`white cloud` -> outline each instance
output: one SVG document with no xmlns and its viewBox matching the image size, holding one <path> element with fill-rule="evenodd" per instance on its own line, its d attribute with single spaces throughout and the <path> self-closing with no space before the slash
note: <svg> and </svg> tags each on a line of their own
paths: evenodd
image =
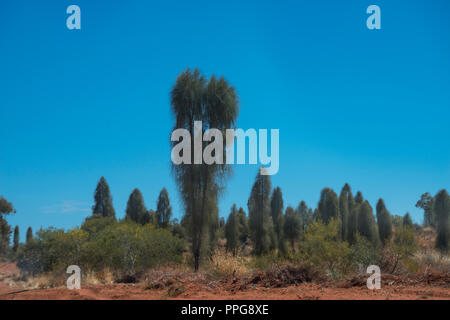
<svg viewBox="0 0 450 320">
<path fill-rule="evenodd" d="M 83 202 L 72 200 L 62 200 L 58 203 L 53 205 L 43 207 L 42 210 L 45 213 L 57 214 L 61 214 L 77 212 L 84 212 L 82 213 L 88 212 L 91 210 L 89 204 Z"/>
</svg>

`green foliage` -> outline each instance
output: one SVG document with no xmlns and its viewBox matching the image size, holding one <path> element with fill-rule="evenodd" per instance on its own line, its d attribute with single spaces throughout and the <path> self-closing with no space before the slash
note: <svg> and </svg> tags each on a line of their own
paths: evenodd
<svg viewBox="0 0 450 320">
<path fill-rule="evenodd" d="M 93 215 L 99 215 L 103 217 L 115 217 L 115 211 L 112 203 L 112 199 L 109 187 L 104 177 L 101 177 L 97 185 L 94 195 L 94 205 L 92 208 Z"/>
<path fill-rule="evenodd" d="M 355 236 L 355 243 L 350 246 L 350 257 L 351 261 L 355 266 L 359 267 L 364 274 L 369 265 L 379 265 L 381 257 L 381 251 L 370 242 L 367 238 L 357 234 Z"/>
<path fill-rule="evenodd" d="M 240 207 L 237 215 L 238 216 L 240 241 L 241 243 L 245 243 L 247 240 L 249 236 L 249 230 L 248 223 L 248 219 L 244 210 L 242 207 Z"/>
<path fill-rule="evenodd" d="M 257 256 L 255 256 L 251 263 L 251 267 L 254 268 L 258 270 L 266 270 L 276 265 L 279 265 L 285 262 L 286 262 L 286 260 L 274 250 L 273 250 Z"/>
<path fill-rule="evenodd" d="M 33 239 L 33 235 L 32 228 L 30 227 L 28 227 L 26 234 L 26 243 L 28 243 Z"/>
<path fill-rule="evenodd" d="M 86 232 L 89 236 L 89 238 L 91 238 L 107 227 L 115 224 L 117 220 L 113 217 L 91 216 L 92 217 L 87 217 L 83 223 L 80 229 Z"/>
<path fill-rule="evenodd" d="M 436 220 L 437 229 L 436 248 L 443 252 L 448 252 L 450 249 L 450 198 L 446 190 L 442 190 L 437 193 L 435 197 L 433 209 Z"/>
<path fill-rule="evenodd" d="M 393 215 L 391 216 L 392 220 L 392 223 L 395 228 L 398 228 L 403 226 L 403 217 L 399 215 Z"/>
<path fill-rule="evenodd" d="M 4 197 L 0 196 L 0 256 L 8 254 L 9 250 L 9 246 L 11 233 L 11 228 L 4 217 L 6 215 L 11 213 L 15 213 L 12 203 L 8 202 Z"/>
<path fill-rule="evenodd" d="M 354 199 L 355 203 L 360 204 L 362 204 L 364 202 L 364 198 L 361 192 L 359 191 L 358 190 L 357 194 L 356 194 Z"/>
<path fill-rule="evenodd" d="M 324 188 L 321 193 L 320 199 L 318 204 L 318 208 L 321 220 L 326 224 L 332 219 L 339 221 L 340 217 L 339 210 L 339 203 L 338 198 L 335 192 L 328 188 Z"/>
<path fill-rule="evenodd" d="M 143 196 L 140 190 L 136 188 L 135 188 L 130 195 L 128 201 L 127 200 L 126 215 L 126 219 L 128 219 L 137 223 L 141 223 L 143 220 L 147 220 L 146 218 L 147 210 L 145 206 Z"/>
<path fill-rule="evenodd" d="M 4 218 L 0 216 L 0 256 L 8 255 L 11 232 L 11 228 L 10 226 Z"/>
<path fill-rule="evenodd" d="M 13 252 L 17 252 L 17 251 L 19 247 L 19 241 L 20 237 L 19 232 L 19 228 L 17 225 L 14 230 L 13 242 L 13 246 L 12 248 Z"/>
<path fill-rule="evenodd" d="M 223 164 L 191 164 L 184 163 L 177 165 L 173 164 L 172 168 L 184 206 L 185 212 L 184 218 L 191 241 L 194 260 L 194 268 L 197 272 L 199 268 L 202 252 L 212 248 L 211 240 L 215 239 L 218 225 L 218 218 L 217 199 L 219 191 L 223 190 L 226 179 L 231 169 L 224 158 Z M 192 72 L 188 69 L 178 76 L 171 92 L 171 109 L 175 119 L 174 129 L 184 129 L 188 131 L 191 137 L 195 137 L 194 130 L 194 121 L 201 120 L 203 125 L 202 134 L 209 128 L 215 128 L 224 134 L 226 129 L 233 128 L 239 111 L 237 95 L 233 87 L 222 77 L 218 79 L 213 75 L 209 81 L 196 69 Z M 194 150 L 193 139 L 189 143 L 191 147 L 191 154 L 187 155 L 192 160 Z M 222 145 L 221 155 L 226 155 L 226 145 Z M 171 141 L 173 147 L 179 142 Z"/>
<path fill-rule="evenodd" d="M 411 217 L 409 213 L 406 213 L 404 217 L 403 218 L 402 224 L 404 227 L 413 228 L 413 223 Z"/>
<path fill-rule="evenodd" d="M 36 237 L 20 248 L 18 256 L 18 265 L 23 271 L 35 274 L 49 271 L 64 272 L 68 265 L 79 265 L 83 270 L 102 270 L 106 268 L 117 271 L 125 271 L 129 273 L 143 271 L 161 264 L 172 262 L 180 263 L 185 245 L 184 241 L 173 236 L 169 231 L 162 229 L 156 229 L 150 224 L 144 226 L 130 221 L 124 221 L 119 223 L 103 224 L 98 219 L 89 221 L 89 228 L 85 225 L 85 229 L 74 229 L 66 232 L 54 228 L 42 229 L 37 233 Z M 99 223 L 99 228 L 94 228 L 95 223 Z"/>
<path fill-rule="evenodd" d="M 339 196 L 339 211 L 341 219 L 341 239 L 346 240 L 348 239 L 349 229 L 348 231 L 349 225 L 350 212 L 352 207 L 352 202 L 353 200 L 350 186 L 346 183 L 343 187 Z"/>
<path fill-rule="evenodd" d="M 156 215 L 157 221 L 157 226 L 160 227 L 164 228 L 168 228 L 170 223 L 170 219 L 172 214 L 172 206 L 171 208 L 170 203 L 169 196 L 167 191 L 164 187 L 160 193 L 158 198 L 157 205 Z"/>
<path fill-rule="evenodd" d="M 418 247 L 418 243 L 416 235 L 414 233 L 413 229 L 407 226 L 402 226 L 395 230 L 394 238 L 392 244 L 391 249 L 394 256 L 394 266 L 391 273 L 395 272 L 397 268 L 399 263 L 407 263 L 410 258 L 417 252 Z"/>
<path fill-rule="evenodd" d="M 322 270 L 324 270 L 333 278 L 337 278 L 345 274 L 349 271 L 351 266 L 350 255 L 350 250 L 347 242 L 340 241 L 340 223 L 335 219 L 331 219 L 328 225 L 320 221 L 315 222 L 307 228 L 304 238 L 304 240 L 301 244 L 301 251 L 300 255 L 301 259 L 310 263 L 314 266 Z"/>
<path fill-rule="evenodd" d="M 282 192 L 280 187 L 276 187 L 272 193 L 270 205 L 271 211 L 271 215 L 274 227 L 274 230 L 276 238 L 276 245 L 280 251 L 285 252 L 285 249 L 283 233 L 283 221 L 284 219 L 283 214 L 283 210 L 284 206 Z"/>
<path fill-rule="evenodd" d="M 373 213 L 372 208 L 367 200 L 359 206 L 358 219 L 358 232 L 360 235 L 366 237 L 375 247 L 378 243 L 378 232 L 377 227 Z"/>
<path fill-rule="evenodd" d="M 386 245 L 390 240 L 392 236 L 392 223 L 391 216 L 384 203 L 383 199 L 380 198 L 376 206 L 376 211 L 378 227 L 379 235 L 381 241 L 383 245 Z"/>
<path fill-rule="evenodd" d="M 225 237 L 227 241 L 226 244 L 227 251 L 232 252 L 234 257 L 236 255 L 239 245 L 239 240 L 240 236 L 239 231 L 239 222 L 237 213 L 237 209 L 235 204 L 233 204 L 232 208 L 225 226 Z"/>
<path fill-rule="evenodd" d="M 304 233 L 304 232 L 309 225 L 313 223 L 314 219 L 313 218 L 313 213 L 312 209 L 308 207 L 304 201 L 301 201 L 297 209 L 298 214 L 299 212 L 301 223 L 301 232 Z"/>
<path fill-rule="evenodd" d="M 293 251 L 295 251 L 295 241 L 299 239 L 302 232 L 301 219 L 300 213 L 299 212 L 294 210 L 292 207 L 288 206 L 286 209 L 285 215 L 284 232 L 285 237 L 290 243 Z"/>
<path fill-rule="evenodd" d="M 14 212 L 15 213 L 12 203 L 8 202 L 4 197 L 0 196 L 0 217 L 3 215 L 7 215 Z"/>
<path fill-rule="evenodd" d="M 272 218 L 270 214 L 270 201 L 269 199 L 271 187 L 270 175 L 261 175 L 259 171 L 258 174 L 253 185 L 248 203 L 249 213 L 249 224 L 252 240 L 254 243 L 254 251 L 257 256 L 268 252 L 275 247 L 273 242 L 275 239 Z"/>
</svg>

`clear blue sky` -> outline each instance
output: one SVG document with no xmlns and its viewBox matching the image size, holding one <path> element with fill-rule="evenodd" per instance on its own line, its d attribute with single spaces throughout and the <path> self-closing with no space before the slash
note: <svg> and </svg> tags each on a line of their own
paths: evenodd
<svg viewBox="0 0 450 320">
<path fill-rule="evenodd" d="M 350 183 L 354 192 L 360 189 L 373 206 L 381 196 L 392 214 L 411 213 L 415 221 L 422 222 L 422 212 L 414 207 L 421 194 L 428 191 L 434 194 L 441 188 L 449 189 L 450 177 L 450 3 L 446 0 L 296 1 L 131 1 L 125 5 L 123 1 L 62 0 L 58 1 L 6 1 L 0 2 L 0 194 L 15 204 L 17 214 L 8 218 L 11 225 L 20 225 L 22 240 L 27 226 L 70 228 L 80 224 L 89 213 L 97 180 L 103 175 L 109 183 L 118 217 L 123 217 L 128 196 L 136 186 L 143 192 L 147 207 L 155 209 L 158 192 L 164 186 L 168 189 L 176 218 L 182 215 L 179 196 L 170 172 L 169 136 L 173 123 L 169 107 L 169 92 L 178 74 L 188 67 L 198 67 L 206 74 L 224 75 L 236 88 L 242 105 L 237 125 L 242 128 L 280 128 L 280 171 L 272 180 L 273 186 L 281 186 L 286 205 L 296 206 L 301 199 L 316 207 L 321 188 L 328 186 L 339 192 L 345 182 Z M 220 216 L 227 216 L 233 202 L 245 209 L 257 166 L 237 166 L 220 201 Z M 383 29 L 372 31 L 366 28 L 366 8 L 371 4 L 380 5 Z M 72 3 L 81 7 L 82 30 L 66 29 L 66 9 Z"/>
</svg>

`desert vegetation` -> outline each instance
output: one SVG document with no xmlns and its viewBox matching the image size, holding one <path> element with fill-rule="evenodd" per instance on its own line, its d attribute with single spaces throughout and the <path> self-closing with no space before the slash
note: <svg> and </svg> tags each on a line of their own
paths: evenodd
<svg viewBox="0 0 450 320">
<path fill-rule="evenodd" d="M 111 191 L 105 178 L 101 177 L 95 189 L 91 215 L 79 226 L 69 230 L 52 228 L 26 231 L 26 243 L 20 243 L 19 227 L 12 229 L 7 222 L 7 216 L 15 213 L 13 204 L 0 197 L 0 256 L 4 259 L 16 263 L 21 272 L 21 277 L 49 277 L 63 279 L 68 265 L 80 265 L 84 279 L 101 278 L 119 282 L 130 282 L 148 279 L 148 273 L 167 268 L 207 273 L 209 277 L 226 279 L 238 277 L 248 285 L 256 275 L 272 279 L 276 283 L 321 280 L 339 280 L 365 273 L 368 265 L 379 265 L 383 274 L 400 275 L 433 272 L 449 273 L 450 225 L 450 197 L 445 189 L 433 196 L 428 193 L 422 195 L 415 205 L 424 211 L 424 225 L 414 224 L 409 213 L 402 215 L 392 214 L 383 199 L 379 199 L 374 208 L 359 190 L 354 194 L 350 184 L 345 184 L 338 194 L 330 188 L 322 188 L 316 207 L 310 206 L 299 198 L 298 204 L 285 206 L 282 189 L 279 185 L 273 189 L 270 175 L 264 175 L 258 170 L 245 208 L 234 204 L 230 209 L 227 219 L 219 217 L 218 201 L 232 170 L 230 164 L 173 164 L 172 171 L 180 193 L 184 211 L 181 220 L 174 219 L 168 191 L 164 187 L 158 196 L 155 210 L 146 208 L 142 192 L 137 188 L 130 193 L 124 219 L 117 219 L 113 204 Z M 192 71 L 188 69 L 177 78 L 171 93 L 171 110 L 175 118 L 174 128 L 184 128 L 193 135 L 193 120 L 202 120 L 204 132 L 208 128 L 216 128 L 223 131 L 234 126 L 239 110 L 238 98 L 234 88 L 222 77 L 208 79 L 197 70 Z M 158 287 L 158 283 L 149 283 L 148 288 Z"/>
</svg>

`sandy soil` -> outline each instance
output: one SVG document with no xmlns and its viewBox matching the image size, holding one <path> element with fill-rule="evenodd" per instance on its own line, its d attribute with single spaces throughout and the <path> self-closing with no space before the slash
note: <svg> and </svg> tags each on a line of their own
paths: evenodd
<svg viewBox="0 0 450 320">
<path fill-rule="evenodd" d="M 338 282 L 326 282 L 321 284 L 313 283 L 302 283 L 290 285 L 283 287 L 268 287 L 264 284 L 259 283 L 242 285 L 242 283 L 235 279 L 224 280 L 207 283 L 200 283 L 196 281 L 182 280 L 171 284 L 150 289 L 148 283 L 91 285 L 84 286 L 79 290 L 70 290 L 64 287 L 45 289 L 26 289 L 18 282 L 10 281 L 17 273 L 16 267 L 11 264 L 0 263 L 0 300 L 64 300 L 71 299 L 76 300 L 141 299 L 197 299 L 201 300 L 216 299 L 242 299 L 309 300 L 332 299 L 369 300 L 390 299 L 395 300 L 410 299 L 431 300 L 437 299 L 450 300 L 450 284 L 447 278 L 442 278 L 414 283 L 414 281 L 398 281 L 398 278 L 386 276 L 381 289 L 372 291 L 367 289 L 362 278 Z"/>
</svg>

